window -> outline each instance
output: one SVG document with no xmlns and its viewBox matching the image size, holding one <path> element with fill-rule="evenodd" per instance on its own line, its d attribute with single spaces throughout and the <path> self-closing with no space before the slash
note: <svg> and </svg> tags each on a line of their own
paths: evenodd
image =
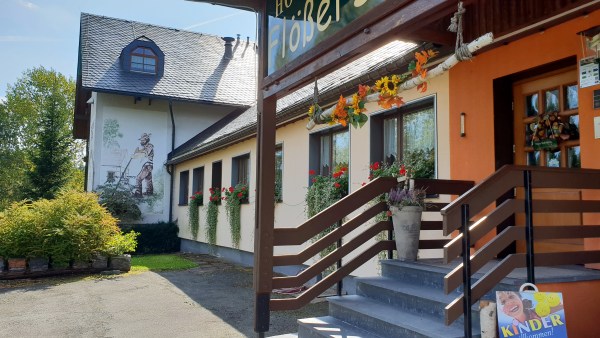
<svg viewBox="0 0 600 338">
<path fill-rule="evenodd" d="M 152 49 L 145 47 L 136 47 L 131 53 L 131 66 L 130 70 L 133 71 L 153 74 L 157 74 L 157 70 L 158 58 Z"/>
<path fill-rule="evenodd" d="M 215 188 L 220 190 L 222 187 L 222 163 L 223 162 L 219 161 L 218 162 L 214 162 L 212 165 L 212 176 L 211 187 Z"/>
<path fill-rule="evenodd" d="M 232 160 L 232 186 L 236 186 L 238 184 L 242 184 L 249 185 L 249 165 L 250 155 L 246 154 L 241 156 L 235 157 Z"/>
<path fill-rule="evenodd" d="M 192 178 L 192 194 L 194 194 L 197 192 L 203 192 L 204 184 L 204 167 L 201 167 L 193 169 Z M 203 205 L 203 201 L 200 201 L 199 205 Z"/>
<path fill-rule="evenodd" d="M 350 148 L 349 132 L 347 128 L 340 129 L 338 128 L 334 128 L 310 135 L 310 155 L 309 164 L 310 168 L 322 176 L 328 176 L 338 167 L 343 166 L 347 166 L 349 162 L 349 146 Z"/>
<path fill-rule="evenodd" d="M 435 177 L 435 167 L 436 131 L 435 112 L 433 99 L 425 99 L 372 117 L 371 130 L 371 162 L 381 161 L 389 164 L 398 161 L 412 168 L 416 177 Z"/>
<path fill-rule="evenodd" d="M 165 56 L 156 43 L 146 37 L 142 36 L 129 43 L 121 52 L 120 59 L 122 69 L 129 72 L 151 75 L 162 77 L 164 70 L 164 64 Z"/>
<path fill-rule="evenodd" d="M 275 202 L 282 202 L 282 178 L 283 156 L 283 148 L 281 144 L 276 145 L 275 152 Z"/>
<path fill-rule="evenodd" d="M 188 204 L 189 192 L 189 171 L 185 170 L 187 171 L 184 171 L 180 172 L 179 183 L 179 205 L 186 205 Z"/>
</svg>

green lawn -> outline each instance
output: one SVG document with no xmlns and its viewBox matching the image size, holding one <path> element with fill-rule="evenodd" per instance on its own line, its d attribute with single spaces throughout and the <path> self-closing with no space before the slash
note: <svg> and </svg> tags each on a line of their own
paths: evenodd
<svg viewBox="0 0 600 338">
<path fill-rule="evenodd" d="M 131 260 L 131 272 L 156 271 L 183 270 L 193 268 L 198 266 L 198 264 L 190 260 L 176 255 L 168 254 L 161 255 L 153 255 L 133 256 Z"/>
</svg>

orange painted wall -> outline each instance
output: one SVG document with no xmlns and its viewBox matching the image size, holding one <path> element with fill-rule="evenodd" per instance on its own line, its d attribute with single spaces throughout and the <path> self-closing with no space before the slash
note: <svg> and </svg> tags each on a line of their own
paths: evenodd
<svg viewBox="0 0 600 338">
<path fill-rule="evenodd" d="M 589 281 L 587 282 L 577 282 L 567 283 L 537 284 L 540 291 L 553 292 L 562 292 L 563 296 L 568 338 L 600 337 L 600 328 L 598 325 L 598 321 L 600 314 L 600 281 Z"/>
<path fill-rule="evenodd" d="M 579 17 L 560 25 L 479 54 L 471 61 L 462 62 L 450 70 L 450 141 L 451 157 L 450 170 L 452 179 L 467 179 L 480 181 L 493 173 L 495 169 L 494 144 L 493 80 L 505 76 L 576 55 L 578 60 L 583 56 L 582 41 L 577 33 L 600 24 L 600 9 L 585 16 Z M 593 110 L 592 99 L 592 91 L 600 89 L 600 85 L 579 89 L 580 143 L 582 167 L 589 168 L 600 168 L 600 140 L 595 140 L 593 133 L 593 118 L 600 115 L 600 110 Z M 466 112 L 466 137 L 460 137 L 460 112 Z M 600 219 L 596 216 L 584 215 L 584 224 L 600 224 Z M 600 247 L 600 239 L 586 240 L 586 248 Z M 512 112 L 507 118 L 513 119 Z"/>
</svg>

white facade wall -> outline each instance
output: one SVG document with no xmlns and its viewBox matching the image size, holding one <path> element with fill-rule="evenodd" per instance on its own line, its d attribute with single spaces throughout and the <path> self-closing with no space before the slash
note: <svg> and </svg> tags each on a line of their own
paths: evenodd
<svg viewBox="0 0 600 338">
<path fill-rule="evenodd" d="M 304 200 L 309 182 L 309 138 L 311 133 L 331 127 L 326 125 L 316 127 L 310 131 L 305 128 L 308 118 L 279 128 L 276 134 L 276 142 L 283 145 L 283 201 L 275 205 L 275 228 L 297 227 L 306 220 Z M 250 152 L 251 179 L 249 204 L 242 205 L 242 226 L 240 250 L 253 252 L 256 187 L 256 139 L 253 138 L 177 165 L 175 170 L 176 174 L 174 196 L 178 196 L 179 191 L 178 182 L 179 172 L 190 170 L 190 192 L 193 168 L 204 166 L 204 204 L 208 204 L 209 188 L 212 175 L 212 162 L 222 161 L 222 186 L 229 187 L 231 183 L 232 158 Z M 450 174 L 448 74 L 432 80 L 426 93 L 418 93 L 414 90 L 401 93 L 406 103 L 425 97 L 434 97 L 437 131 L 437 178 L 449 179 Z M 349 188 L 351 193 L 361 187 L 363 182 L 368 182 L 370 159 L 370 121 L 360 129 L 350 128 L 350 143 Z M 177 206 L 178 199 L 174 199 L 174 219 L 177 219 L 180 228 L 179 237 L 206 243 L 205 229 L 206 231 L 205 209 L 200 209 L 200 227 L 198 239 L 192 238 L 188 221 L 188 206 Z M 225 204 L 220 207 L 217 237 L 217 246 L 232 247 L 228 222 L 225 214 Z M 376 258 L 355 271 L 355 275 L 374 275 L 378 268 Z M 275 254 L 299 252 L 302 248 L 291 246 L 275 247 Z M 420 253 L 421 257 L 441 257 L 441 250 L 429 250 Z M 441 238 L 441 231 L 423 231 L 423 238 Z M 345 243 L 364 230 L 369 225 L 364 225 L 344 238 Z M 371 103 L 366 106 L 370 115 L 377 114 L 379 109 L 376 103 Z M 358 251 L 362 251 L 374 243 L 367 243 Z M 366 206 L 357 206 L 358 211 Z"/>
<path fill-rule="evenodd" d="M 142 211 L 142 223 L 152 223 L 162 221 L 168 221 L 169 211 L 170 176 L 167 172 L 165 165 L 167 155 L 172 149 L 172 125 L 168 101 L 164 100 L 152 100 L 145 98 L 136 101 L 134 97 L 94 92 L 92 96 L 89 149 L 87 190 L 94 190 L 100 185 L 106 184 L 110 172 L 117 181 L 123 176 L 122 184 L 134 194 L 137 188 L 136 178 L 142 170 L 145 164 L 152 163 L 152 194 L 148 194 L 148 180 L 142 181 L 142 195 L 139 199 L 139 206 Z M 178 102 L 173 102 L 173 113 L 175 124 L 175 148 L 192 137 L 228 114 L 233 108 Z M 149 156 L 148 152 L 136 154 L 136 149 L 150 149 L 142 146 L 140 139 L 143 134 L 148 136 L 154 156 Z"/>
</svg>

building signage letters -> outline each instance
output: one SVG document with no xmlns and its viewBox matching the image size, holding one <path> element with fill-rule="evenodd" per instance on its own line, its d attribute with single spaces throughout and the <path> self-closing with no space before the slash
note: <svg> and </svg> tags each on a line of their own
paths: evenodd
<svg viewBox="0 0 600 338">
<path fill-rule="evenodd" d="M 268 16 L 268 52 L 269 56 L 268 65 L 268 73 L 271 74 L 329 37 L 386 0 L 270 0 L 267 6 Z"/>
</svg>

